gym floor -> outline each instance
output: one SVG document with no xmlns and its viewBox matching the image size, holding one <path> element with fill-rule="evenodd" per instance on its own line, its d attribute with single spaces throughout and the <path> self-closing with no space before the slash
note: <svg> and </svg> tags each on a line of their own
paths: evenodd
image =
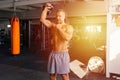
<svg viewBox="0 0 120 80">
<path fill-rule="evenodd" d="M 46 52 L 42 52 L 38 54 L 31 53 L 31 52 L 25 49 L 22 49 L 20 55 L 14 56 L 10 54 L 10 49 L 6 48 L 0 47 L 0 80 L 49 80 L 49 74 L 47 72 L 47 54 Z M 94 73 L 89 73 L 86 75 L 81 79 L 79 78 L 71 71 L 70 74 L 70 80 L 118 80 L 111 77 L 112 78 L 106 78 L 105 75 L 98 74 Z M 61 75 L 58 75 L 57 80 L 62 80 L 60 76 Z"/>
</svg>

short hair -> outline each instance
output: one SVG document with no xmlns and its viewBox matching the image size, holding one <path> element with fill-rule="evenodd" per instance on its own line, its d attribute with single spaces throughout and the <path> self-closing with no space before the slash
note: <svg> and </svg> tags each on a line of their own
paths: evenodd
<svg viewBox="0 0 120 80">
<path fill-rule="evenodd" d="M 65 10 L 63 9 L 58 9 L 57 12 L 65 12 Z"/>
<path fill-rule="evenodd" d="M 58 9 L 57 12 L 64 12 L 66 16 L 66 13 L 64 9 Z"/>
</svg>

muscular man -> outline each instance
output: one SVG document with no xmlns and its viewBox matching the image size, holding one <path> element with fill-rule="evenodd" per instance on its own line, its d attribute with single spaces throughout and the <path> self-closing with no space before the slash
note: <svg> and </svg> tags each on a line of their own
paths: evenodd
<svg viewBox="0 0 120 80">
<path fill-rule="evenodd" d="M 57 23 L 54 23 L 50 21 L 46 18 L 47 16 L 47 12 L 52 8 L 54 7 L 49 3 L 46 3 L 44 10 L 42 11 L 40 20 L 46 27 L 51 28 L 53 37 L 52 38 L 51 45 L 52 43 L 52 50 L 49 56 L 48 63 L 48 71 L 50 75 L 50 80 L 56 80 L 57 74 L 60 74 L 61 75 L 63 80 L 69 80 L 69 75 L 70 69 L 69 64 L 70 58 L 68 52 L 68 45 L 70 40 L 71 40 L 73 32 L 73 28 L 72 26 L 65 23 L 65 16 L 66 18 L 65 12 L 61 9 L 57 11 L 56 15 Z"/>
</svg>

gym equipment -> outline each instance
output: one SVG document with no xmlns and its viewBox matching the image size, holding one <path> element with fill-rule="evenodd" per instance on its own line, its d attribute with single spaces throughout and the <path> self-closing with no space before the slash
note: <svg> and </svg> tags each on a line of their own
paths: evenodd
<svg viewBox="0 0 120 80">
<path fill-rule="evenodd" d="M 103 73 L 103 75 L 105 71 L 105 67 L 104 62 L 101 58 L 97 56 L 94 56 L 90 58 L 88 62 L 88 66 L 87 66 L 89 71 L 91 72 L 98 73 Z"/>
<path fill-rule="evenodd" d="M 13 55 L 17 55 L 20 54 L 20 29 L 19 18 L 15 16 L 13 16 L 11 20 L 11 52 Z"/>
</svg>

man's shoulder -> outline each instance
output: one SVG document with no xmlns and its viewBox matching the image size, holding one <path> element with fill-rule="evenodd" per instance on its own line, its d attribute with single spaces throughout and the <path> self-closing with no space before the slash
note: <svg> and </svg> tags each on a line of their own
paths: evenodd
<svg viewBox="0 0 120 80">
<path fill-rule="evenodd" d="M 68 24 L 67 23 L 66 30 L 69 32 L 74 32 L 74 29 L 72 25 Z"/>
<path fill-rule="evenodd" d="M 71 29 L 69 28 L 73 29 L 73 26 L 69 24 L 66 24 L 67 28 L 68 28 Z"/>
<path fill-rule="evenodd" d="M 72 27 L 73 26 L 69 24 L 65 24 L 67 28 L 68 27 Z"/>
</svg>

